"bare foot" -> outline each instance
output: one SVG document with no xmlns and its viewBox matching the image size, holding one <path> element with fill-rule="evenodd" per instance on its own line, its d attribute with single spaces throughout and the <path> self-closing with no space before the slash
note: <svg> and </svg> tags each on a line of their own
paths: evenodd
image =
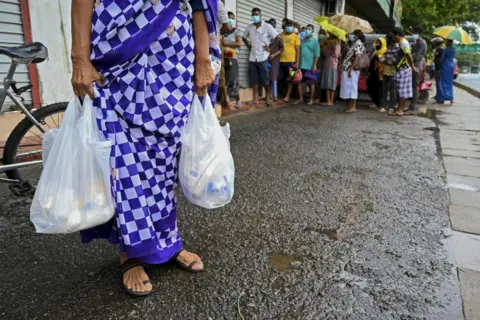
<svg viewBox="0 0 480 320">
<path fill-rule="evenodd" d="M 283 102 L 289 102 L 290 98 L 289 97 L 285 97 L 283 100 Z"/>
<path fill-rule="evenodd" d="M 349 108 L 345 111 L 348 113 L 352 113 L 356 112 L 356 108 Z"/>
<path fill-rule="evenodd" d="M 128 289 L 138 293 L 151 292 L 153 288 L 152 283 L 144 283 L 150 280 L 143 267 L 144 266 L 137 266 L 130 269 L 123 274 L 123 283 Z M 127 259 L 126 253 L 121 253 L 120 261 L 122 265 Z"/>
<path fill-rule="evenodd" d="M 311 106 L 311 104 L 312 106 L 314 102 L 312 100 L 307 103 L 307 104 Z"/>
<path fill-rule="evenodd" d="M 300 99 L 301 100 L 297 100 L 293 103 L 296 105 L 301 103 L 304 102 Z"/>
<path fill-rule="evenodd" d="M 186 250 L 182 250 L 178 255 L 176 259 L 180 264 L 189 268 L 193 271 L 195 272 L 199 272 L 204 270 L 204 265 L 202 261 L 198 255 L 187 251 Z"/>
</svg>

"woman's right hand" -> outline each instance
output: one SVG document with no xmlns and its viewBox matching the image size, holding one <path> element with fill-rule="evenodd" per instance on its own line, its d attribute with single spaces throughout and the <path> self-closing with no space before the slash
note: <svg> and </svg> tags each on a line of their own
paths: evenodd
<svg viewBox="0 0 480 320">
<path fill-rule="evenodd" d="M 85 58 L 72 58 L 73 73 L 72 76 L 72 85 L 75 96 L 83 97 L 87 95 L 93 98 L 94 94 L 93 83 L 96 82 L 100 83 L 102 78 L 89 59 Z"/>
<path fill-rule="evenodd" d="M 209 58 L 200 59 L 198 56 L 195 62 L 195 89 L 198 96 L 204 96 L 207 94 L 208 88 L 215 80 L 215 75 L 211 65 L 211 62 Z"/>
</svg>

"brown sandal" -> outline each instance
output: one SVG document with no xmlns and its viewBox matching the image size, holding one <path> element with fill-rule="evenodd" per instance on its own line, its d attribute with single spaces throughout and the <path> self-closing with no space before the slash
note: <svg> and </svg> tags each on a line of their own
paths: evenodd
<svg viewBox="0 0 480 320">
<path fill-rule="evenodd" d="M 123 288 L 127 294 L 138 297 L 148 296 L 154 292 L 154 290 L 144 292 L 140 292 L 132 291 L 134 290 L 128 288 L 123 281 L 123 277 L 126 272 L 133 268 L 140 266 L 144 267 L 144 263 L 137 259 L 127 259 L 121 266 L 121 279 L 123 287 Z M 143 284 L 147 284 L 152 282 L 149 279 L 144 281 L 143 280 Z"/>
<path fill-rule="evenodd" d="M 180 268 L 188 272 L 197 273 L 203 272 L 204 270 L 205 269 L 197 270 L 193 269 L 193 266 L 196 264 L 200 264 L 200 261 L 194 260 L 196 261 L 192 261 L 189 265 L 183 263 L 178 260 L 178 256 L 184 251 L 186 250 L 182 249 L 173 256 L 172 259 Z"/>
</svg>

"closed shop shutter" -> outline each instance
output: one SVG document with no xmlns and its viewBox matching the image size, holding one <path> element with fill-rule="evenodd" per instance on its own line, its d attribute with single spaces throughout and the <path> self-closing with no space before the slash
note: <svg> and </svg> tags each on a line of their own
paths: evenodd
<svg viewBox="0 0 480 320">
<path fill-rule="evenodd" d="M 24 37 L 20 6 L 20 0 L 0 0 L 0 46 L 18 46 L 24 44 Z M 28 70 L 27 66 L 22 64 L 18 66 L 15 74 L 14 79 L 18 84 L 18 87 L 24 86 L 30 83 Z M 0 80 L 2 82 L 9 68 L 11 59 L 3 55 L 0 55 Z M 25 104 L 31 104 L 32 100 L 31 91 L 21 94 Z M 13 104 L 8 98 L 5 102 L 5 106 Z"/>
<path fill-rule="evenodd" d="M 303 28 L 308 24 L 313 24 L 315 28 L 315 34 L 317 34 L 321 27 L 314 21 L 314 17 L 321 16 L 322 9 L 322 5 L 321 0 L 294 0 L 293 7 L 293 20 L 299 23 Z"/>
<path fill-rule="evenodd" d="M 276 20 L 277 24 L 277 31 L 282 33 L 281 25 L 285 15 L 285 1 L 281 0 L 266 0 L 262 1 L 248 0 L 237 0 L 237 23 L 243 33 L 246 27 L 251 23 L 251 10 L 256 7 L 260 8 L 262 11 L 262 20 L 266 21 L 273 17 Z M 249 53 L 247 48 L 244 45 L 239 52 L 239 77 L 240 87 L 245 88 L 249 88 L 248 71 L 248 59 Z"/>
</svg>

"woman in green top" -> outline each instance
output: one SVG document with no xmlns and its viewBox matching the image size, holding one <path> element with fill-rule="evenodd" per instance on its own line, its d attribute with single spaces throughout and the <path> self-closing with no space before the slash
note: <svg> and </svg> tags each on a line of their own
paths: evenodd
<svg viewBox="0 0 480 320">
<path fill-rule="evenodd" d="M 295 104 L 302 102 L 303 84 L 309 85 L 310 98 L 309 105 L 312 105 L 313 103 L 315 91 L 315 84 L 317 81 L 318 76 L 317 63 L 320 56 L 320 47 L 317 39 L 313 37 L 313 33 L 314 27 L 310 24 L 306 26 L 305 35 L 305 40 L 301 42 L 300 51 L 300 69 L 302 70 L 303 78 L 302 83 L 298 84 L 298 88 L 299 100 L 296 101 Z"/>
</svg>

